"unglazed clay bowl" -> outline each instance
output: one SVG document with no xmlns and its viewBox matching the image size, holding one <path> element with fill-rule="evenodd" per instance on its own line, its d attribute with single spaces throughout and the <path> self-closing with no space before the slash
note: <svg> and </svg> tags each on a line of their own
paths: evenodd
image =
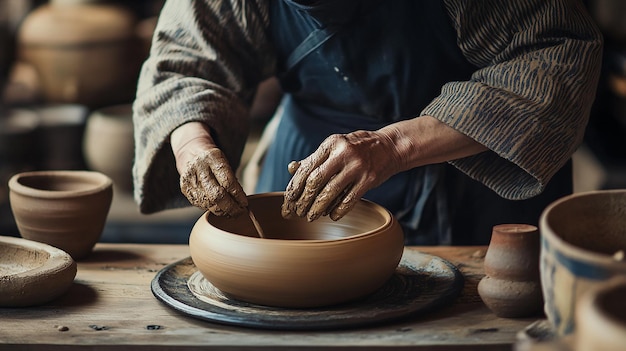
<svg viewBox="0 0 626 351">
<path fill-rule="evenodd" d="M 577 302 L 581 295 L 591 288 L 598 285 L 615 276 L 626 275 L 626 261 L 622 258 L 626 248 L 626 190 L 607 190 L 578 193 L 564 197 L 550 204 L 542 213 L 539 224 L 542 244 L 540 256 L 540 270 L 542 289 L 545 303 L 544 308 L 547 316 L 559 335 L 566 335 L 575 331 L 575 311 Z"/>
<path fill-rule="evenodd" d="M 59 249 L 46 244 L 20 238 L 0 236 L 0 306 L 7 307 L 21 307 L 41 304 L 52 300 L 63 294 L 73 283 L 77 270 L 76 264 L 69 254 Z"/>
<path fill-rule="evenodd" d="M 614 278 L 588 291 L 585 295 L 581 297 L 577 305 L 576 316 L 577 327 L 575 337 L 575 351 L 593 351 L 597 350 L 610 351 L 618 351 L 626 349 L 626 276 Z"/>
<path fill-rule="evenodd" d="M 102 173 L 90 171 L 78 171 L 54 170 L 52 171 L 37 171 L 20 173 L 13 176 L 9 181 L 9 197 L 11 209 L 20 234 L 24 238 L 49 244 L 67 252 L 76 260 L 83 258 L 89 254 L 101 236 L 112 200 L 113 192 L 111 179 Z"/>
<path fill-rule="evenodd" d="M 303 308 L 318 307 L 342 303 L 363 297 L 379 289 L 393 274 L 402 256 L 404 245 L 403 233 L 399 224 L 385 208 L 363 199 L 343 218 L 336 222 L 324 217 L 312 222 L 301 219 L 284 219 L 281 215 L 283 192 L 249 195 L 249 206 L 263 229 L 265 238 L 258 237 L 251 221 L 246 214 L 236 218 L 218 217 L 207 212 L 199 218 L 192 230 L 189 245 L 192 259 L 204 277 L 224 294 L 234 299 L 262 305 L 291 308 Z"/>
</svg>

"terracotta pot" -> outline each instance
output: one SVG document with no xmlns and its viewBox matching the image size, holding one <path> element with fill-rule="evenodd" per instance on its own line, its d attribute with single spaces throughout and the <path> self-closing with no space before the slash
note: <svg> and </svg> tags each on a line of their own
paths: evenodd
<svg viewBox="0 0 626 351">
<path fill-rule="evenodd" d="M 110 4 L 84 2 L 80 3 L 60 1 L 42 5 L 31 12 L 24 20 L 18 31 L 17 42 L 18 60 L 33 66 L 38 73 L 42 93 L 47 103 L 78 103 L 92 108 L 132 101 L 136 88 L 136 83 L 141 63 L 144 57 L 135 34 L 135 27 L 137 20 L 131 11 L 124 7 Z"/>
<path fill-rule="evenodd" d="M 539 233 L 537 227 L 524 224 L 503 224 L 494 226 L 490 243 L 485 257 L 484 266 L 486 276 L 479 282 L 478 292 L 483 301 L 497 316 L 511 318 L 534 316 L 540 314 L 543 302 L 539 274 Z"/>
<path fill-rule="evenodd" d="M 403 233 L 398 223 L 385 208 L 363 199 L 348 215 L 335 223 L 326 216 L 311 223 L 301 219 L 283 219 L 281 215 L 283 193 L 267 193 L 249 196 L 249 206 L 262 226 L 266 239 L 259 238 L 249 217 L 225 218 L 206 213 L 199 218 L 192 230 L 189 243 L 192 259 L 205 278 L 217 288 L 232 298 L 262 305 L 296 308 L 316 307 L 341 303 L 365 296 L 380 288 L 393 274 L 403 254 Z"/>
<path fill-rule="evenodd" d="M 127 104 L 103 108 L 95 111 L 88 117 L 83 144 L 83 152 L 87 166 L 91 170 L 107 174 L 113 181 L 116 189 L 128 192 L 132 192 L 132 169 L 134 153 L 134 146 L 132 112 L 132 106 Z"/>
<path fill-rule="evenodd" d="M 590 290 L 578 301 L 576 313 L 575 351 L 623 351 L 626 347 L 626 276 L 617 277 Z"/>
<path fill-rule="evenodd" d="M 101 236 L 112 200 L 112 181 L 105 175 L 97 172 L 81 171 L 35 171 L 16 174 L 9 180 L 10 198 L 11 209 L 21 236 L 27 239 L 46 243 L 66 251 L 76 260 L 83 258 L 89 254 Z"/>
<path fill-rule="evenodd" d="M 41 304 L 52 300 L 63 294 L 73 283 L 77 270 L 76 262 L 66 252 L 46 244 L 20 238 L 0 236 L 0 289 L 0 306 L 9 307 L 21 307 Z"/>
<path fill-rule="evenodd" d="M 626 251 L 626 189 L 577 193 L 562 198 L 549 205 L 541 214 L 540 227 L 542 241 L 540 265 L 542 289 L 545 301 L 544 308 L 548 318 L 560 335 L 566 335 L 576 331 L 575 314 L 577 302 L 581 295 L 590 289 L 617 275 L 626 275 L 626 261 L 619 258 L 619 253 Z"/>
</svg>

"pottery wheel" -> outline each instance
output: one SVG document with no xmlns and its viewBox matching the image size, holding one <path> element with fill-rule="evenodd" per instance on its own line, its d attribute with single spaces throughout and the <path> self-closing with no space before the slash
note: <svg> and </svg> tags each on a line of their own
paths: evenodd
<svg viewBox="0 0 626 351">
<path fill-rule="evenodd" d="M 151 288 L 156 298 L 168 306 L 186 315 L 206 321 L 224 324 L 256 328 L 287 330 L 304 330 L 348 328 L 383 323 L 426 313 L 450 303 L 457 297 L 463 286 L 463 276 L 454 265 L 439 257 L 411 250 L 405 250 L 402 259 L 395 273 L 383 287 L 366 297 L 349 303 L 325 307 L 308 309 L 291 309 L 265 306 L 248 303 L 230 298 L 217 289 L 200 274 L 190 257 L 175 262 L 161 269 L 152 281 Z"/>
</svg>

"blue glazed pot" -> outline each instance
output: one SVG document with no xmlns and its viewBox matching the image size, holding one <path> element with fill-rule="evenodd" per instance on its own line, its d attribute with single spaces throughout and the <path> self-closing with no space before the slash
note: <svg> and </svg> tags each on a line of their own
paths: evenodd
<svg viewBox="0 0 626 351">
<path fill-rule="evenodd" d="M 575 332 L 575 320 L 576 306 L 580 298 L 585 292 L 615 276 L 626 275 L 626 262 L 623 258 L 623 254 L 626 249 L 626 190 L 609 190 L 578 193 L 561 198 L 547 207 L 542 214 L 540 221 L 541 242 L 540 267 L 542 290 L 545 302 L 544 309 L 549 320 L 559 335 L 566 335 Z"/>
</svg>

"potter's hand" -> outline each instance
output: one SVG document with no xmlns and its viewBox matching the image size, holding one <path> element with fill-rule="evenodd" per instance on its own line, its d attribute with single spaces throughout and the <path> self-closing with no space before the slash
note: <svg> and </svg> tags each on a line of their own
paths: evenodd
<svg viewBox="0 0 626 351">
<path fill-rule="evenodd" d="M 290 164 L 289 169 L 293 176 L 286 189 L 282 212 L 284 218 L 296 215 L 312 221 L 324 215 L 329 215 L 331 219 L 338 220 L 350 211 L 367 191 L 379 185 L 396 173 L 402 170 L 403 161 L 392 139 L 384 133 L 373 131 L 357 131 L 343 135 L 333 135 L 327 138 L 315 152 L 298 164 L 294 163 Z"/>
<path fill-rule="evenodd" d="M 248 205 L 246 196 L 224 154 L 215 144 L 208 128 L 201 122 L 190 122 L 179 127 L 171 134 L 170 141 L 176 161 L 177 170 L 181 176 L 180 181 L 181 190 L 191 204 L 220 216 L 236 216 L 244 212 Z"/>
</svg>

